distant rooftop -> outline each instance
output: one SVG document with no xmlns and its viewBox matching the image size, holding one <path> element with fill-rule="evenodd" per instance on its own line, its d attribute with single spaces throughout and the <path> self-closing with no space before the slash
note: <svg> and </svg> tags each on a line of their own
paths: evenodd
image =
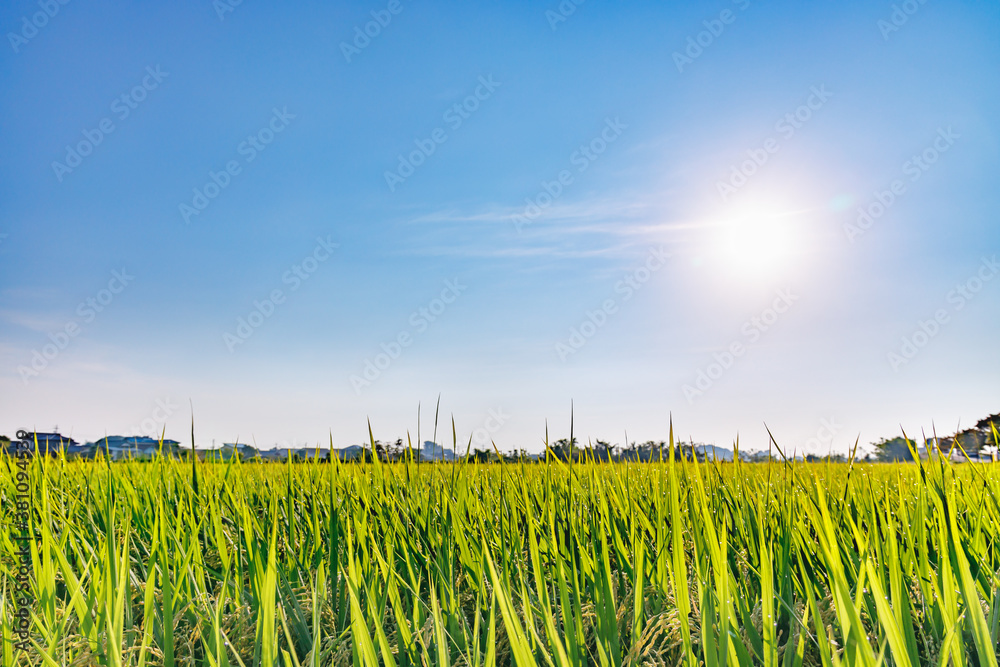
<svg viewBox="0 0 1000 667">
<path fill-rule="evenodd" d="M 78 444 L 75 440 L 57 433 L 39 432 L 25 432 L 19 431 L 17 435 L 19 439 L 26 440 L 31 443 L 38 442 L 39 447 L 47 449 L 51 447 L 66 446 L 74 446 Z"/>
<path fill-rule="evenodd" d="M 90 444 L 100 447 L 107 447 L 111 448 L 120 447 L 134 448 L 139 447 L 159 447 L 161 442 L 159 438 L 152 438 L 144 436 L 123 436 L 115 435 L 113 436 L 106 436 Z M 180 444 L 176 441 L 168 439 L 164 439 L 162 443 L 164 447 L 172 447 Z"/>
</svg>

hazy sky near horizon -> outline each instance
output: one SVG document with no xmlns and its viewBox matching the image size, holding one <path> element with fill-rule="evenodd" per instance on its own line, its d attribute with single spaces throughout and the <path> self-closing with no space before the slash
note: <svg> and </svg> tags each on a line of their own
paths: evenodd
<svg viewBox="0 0 1000 667">
<path fill-rule="evenodd" d="M 1000 409 L 1000 266 L 995 262 L 1000 241 L 1000 6 L 995 2 L 845 2 L 573 3 L 390 1 L 286 4 L 196 0 L 165 5 L 15 0 L 0 7 L 0 112 L 0 433 L 55 427 L 79 440 L 156 431 L 187 443 L 193 404 L 199 447 L 237 439 L 264 447 L 365 441 L 369 419 L 379 439 L 415 438 L 420 403 L 422 439 L 429 439 L 436 397 L 441 394 L 439 441 L 450 443 L 452 415 L 460 444 L 540 451 L 547 421 L 552 439 L 567 436 L 572 399 L 578 436 L 615 442 L 665 438 L 671 413 L 679 437 L 766 449 L 766 423 L 784 448 L 820 452 L 933 427 L 946 434 Z"/>
</svg>

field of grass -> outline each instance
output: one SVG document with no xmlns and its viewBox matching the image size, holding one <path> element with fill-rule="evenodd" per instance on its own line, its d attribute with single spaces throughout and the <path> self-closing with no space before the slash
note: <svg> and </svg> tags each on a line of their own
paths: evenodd
<svg viewBox="0 0 1000 667">
<path fill-rule="evenodd" d="M 28 463 L 2 456 L 3 665 L 470 665 L 708 665 L 995 665 L 1000 621 L 1000 475 L 995 464 L 951 465 L 937 461 L 895 465 L 698 463 L 671 459 L 655 464 L 449 464 L 229 463 L 64 461 L 39 457 Z M 30 544 L 31 648 L 13 651 L 20 544 Z M 18 473 L 30 481 L 30 541 L 19 542 L 15 516 Z"/>
</svg>

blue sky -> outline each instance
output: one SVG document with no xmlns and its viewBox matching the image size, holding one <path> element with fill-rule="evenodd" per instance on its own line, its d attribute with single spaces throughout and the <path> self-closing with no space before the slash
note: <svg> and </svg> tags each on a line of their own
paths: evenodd
<svg viewBox="0 0 1000 667">
<path fill-rule="evenodd" d="M 156 430 L 186 442 L 193 403 L 199 446 L 238 439 L 262 446 L 361 442 L 370 417 L 377 438 L 415 437 L 418 403 L 426 438 L 439 392 L 444 422 L 454 415 L 459 441 L 539 451 L 547 418 L 552 438 L 567 436 L 571 399 L 580 436 L 617 442 L 665 438 L 670 413 L 682 438 L 766 448 L 766 423 L 784 448 L 823 452 L 923 428 L 948 433 L 1000 408 L 998 224 L 1000 8 L 995 2 L 821 3 L 517 3 L 371 2 L 359 4 L 188 1 L 159 7 L 103 2 L 17 2 L 0 9 L 5 41 L 0 62 L 0 263 L 0 433 L 56 427 L 79 440 Z"/>
</svg>

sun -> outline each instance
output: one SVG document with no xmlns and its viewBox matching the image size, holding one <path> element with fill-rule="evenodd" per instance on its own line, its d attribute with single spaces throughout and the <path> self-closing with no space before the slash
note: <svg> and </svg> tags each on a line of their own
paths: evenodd
<svg viewBox="0 0 1000 667">
<path fill-rule="evenodd" d="M 713 247 L 718 259 L 744 278 L 767 277 L 787 267 L 801 248 L 799 212 L 766 205 L 756 205 L 745 207 L 730 214 L 713 226 L 714 232 Z"/>
</svg>

